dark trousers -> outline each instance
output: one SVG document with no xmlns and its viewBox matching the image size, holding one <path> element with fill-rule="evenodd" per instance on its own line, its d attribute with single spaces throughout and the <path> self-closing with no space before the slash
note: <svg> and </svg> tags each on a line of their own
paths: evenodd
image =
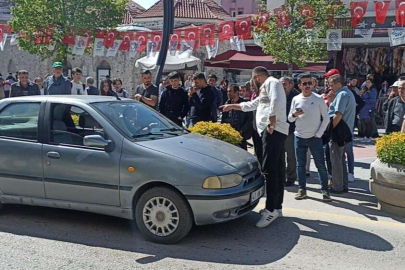
<svg viewBox="0 0 405 270">
<path fill-rule="evenodd" d="M 262 171 L 265 177 L 266 181 L 266 190 L 267 194 L 266 209 L 270 211 L 274 211 L 276 209 L 282 209 L 282 206 L 284 194 L 284 184 L 286 176 L 286 167 L 284 155 L 285 149 L 285 141 L 288 136 L 277 131 L 274 131 L 271 135 L 265 130 L 262 135 L 263 149 L 263 162 Z"/>
<path fill-rule="evenodd" d="M 247 151 L 247 141 L 244 139 L 243 139 L 239 146 L 243 149 Z"/>
<path fill-rule="evenodd" d="M 259 162 L 260 166 L 261 168 L 262 166 L 262 156 L 263 148 L 262 139 L 258 133 L 257 130 L 253 130 L 252 138 L 254 147 L 255 155 Z"/>
</svg>

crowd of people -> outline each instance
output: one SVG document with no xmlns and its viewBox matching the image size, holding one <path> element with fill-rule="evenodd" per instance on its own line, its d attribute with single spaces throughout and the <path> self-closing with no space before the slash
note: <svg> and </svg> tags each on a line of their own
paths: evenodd
<svg viewBox="0 0 405 270">
<path fill-rule="evenodd" d="M 130 92 L 123 88 L 123 81 L 119 78 L 102 80 L 98 89 L 93 78 L 88 76 L 83 84 L 82 72 L 80 68 L 73 68 L 71 81 L 63 76 L 63 64 L 56 61 L 53 65 L 53 74 L 44 79 L 38 77 L 30 82 L 28 71 L 23 70 L 19 71 L 16 78 L 10 76 L 5 80 L 0 75 L 0 98 L 36 95 L 90 95 L 113 96 L 120 98 L 132 98 L 160 112 L 179 126 L 189 127 L 203 121 L 228 123 L 241 134 L 243 139 L 239 147 L 248 150 L 248 140 L 252 139 L 255 153 L 266 181 L 267 197 L 266 208 L 261 211 L 262 216 L 256 226 L 262 229 L 282 215 L 282 208 L 285 186 L 291 186 L 298 182 L 299 190 L 294 199 L 301 200 L 307 198 L 306 180 L 309 175 L 309 167 L 312 156 L 319 175 L 322 197 L 325 202 L 332 201 L 331 194 L 343 194 L 349 192 L 349 183 L 354 182 L 354 164 L 353 143 L 355 128 L 365 142 L 371 142 L 376 128 L 375 118 L 377 94 L 372 75 L 367 76 L 366 81 L 358 88 L 358 78 L 349 78 L 347 84 L 337 69 L 332 69 L 323 75 L 324 87 L 318 87 L 318 79 L 307 73 L 300 74 L 296 83 L 292 77 L 275 78 L 263 67 L 258 67 L 253 70 L 251 80 L 243 85 L 231 84 L 224 78 L 220 83 L 217 76 L 213 74 L 196 73 L 183 82 L 181 75 L 177 72 L 170 73 L 159 86 L 154 85 L 152 72 L 148 70 L 142 72 L 141 79 L 142 83 Z M 405 100 L 405 78 L 401 77 L 393 86 L 388 98 L 383 107 L 386 114 L 385 124 L 387 133 L 404 130 Z"/>
</svg>

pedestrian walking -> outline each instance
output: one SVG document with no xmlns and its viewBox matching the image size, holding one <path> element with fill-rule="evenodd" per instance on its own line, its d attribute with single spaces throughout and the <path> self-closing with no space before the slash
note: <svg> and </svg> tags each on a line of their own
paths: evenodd
<svg viewBox="0 0 405 270">
<path fill-rule="evenodd" d="M 5 82 L 4 78 L 1 75 L 0 78 L 0 100 L 4 99 L 6 97 L 5 94 L 4 88 Z"/>
<path fill-rule="evenodd" d="M 159 104 L 159 111 L 168 118 L 175 123 L 181 127 L 183 119 L 186 117 L 189 111 L 189 107 L 188 96 L 186 90 L 180 86 L 180 82 L 181 76 L 177 72 L 173 72 L 168 75 L 170 81 L 170 85 L 163 91 Z"/>
<path fill-rule="evenodd" d="M 71 95 L 72 91 L 72 85 L 70 81 L 62 75 L 63 69 L 63 64 L 60 62 L 55 62 L 52 67 L 53 67 L 53 75 L 46 78 L 44 84 L 44 94 L 47 95 Z"/>
<path fill-rule="evenodd" d="M 34 83 L 37 84 L 40 91 L 40 95 L 44 95 L 44 87 L 43 89 L 44 83 L 42 77 L 38 77 L 40 76 L 36 77 L 34 80 Z"/>
<path fill-rule="evenodd" d="M 95 80 L 93 77 L 87 77 L 86 80 L 86 91 L 88 95 L 100 95 L 100 91 L 94 86 Z"/>
<path fill-rule="evenodd" d="M 118 97 L 129 98 L 130 98 L 130 93 L 123 88 L 123 83 L 121 79 L 120 78 L 116 78 L 114 79 L 113 80 L 113 84 L 114 90 L 117 94 Z"/>
<path fill-rule="evenodd" d="M 259 97 L 252 101 L 238 104 L 232 104 L 221 106 L 224 112 L 232 110 L 241 110 L 245 112 L 253 111 L 257 110 L 256 117 L 257 129 L 262 138 L 263 146 L 263 152 L 262 171 L 266 180 L 266 189 L 267 197 L 265 210 L 261 212 L 261 219 L 257 222 L 256 227 L 263 228 L 269 225 L 280 216 L 282 216 L 282 206 L 284 195 L 285 169 L 285 160 L 283 159 L 285 150 L 285 141 L 288 135 L 289 127 L 287 120 L 286 103 L 287 105 L 286 95 L 281 83 L 275 78 L 270 76 L 266 68 L 262 67 L 256 67 L 252 73 L 253 79 L 259 85 L 260 93 Z"/>
<path fill-rule="evenodd" d="M 102 80 L 100 84 L 100 95 L 103 96 L 112 96 L 117 97 L 117 95 L 113 89 L 112 82 L 111 80 L 106 78 L 107 79 Z"/>
<path fill-rule="evenodd" d="M 189 95 L 190 115 L 190 125 L 192 126 L 202 121 L 208 122 L 212 121 L 212 108 L 215 100 L 215 96 L 214 91 L 210 85 L 208 85 L 206 78 L 204 73 L 197 73 L 193 75 L 194 87 L 190 88 L 188 95 Z"/>
<path fill-rule="evenodd" d="M 71 91 L 71 95 L 87 95 L 85 83 L 82 83 L 82 75 L 83 73 L 81 69 L 76 67 L 77 68 L 73 68 L 72 73 L 73 80 L 71 82 L 72 86 Z"/>
<path fill-rule="evenodd" d="M 298 79 L 298 83 L 301 93 L 293 98 L 288 119 L 291 123 L 295 123 L 295 148 L 297 163 L 297 172 L 299 185 L 299 189 L 295 199 L 300 200 L 307 198 L 306 181 L 306 173 L 307 153 L 309 148 L 314 159 L 315 164 L 318 170 L 322 196 L 324 201 L 331 201 L 329 193 L 328 182 L 328 175 L 325 162 L 322 137 L 329 123 L 328 109 L 322 97 L 312 93 L 313 89 L 313 85 L 312 76 L 308 73 L 303 73 Z"/>
<path fill-rule="evenodd" d="M 360 117 L 360 125 L 361 123 L 364 138 L 363 141 L 366 142 L 372 142 L 372 116 L 373 118 L 372 112 L 376 110 L 377 94 L 377 90 L 374 86 L 372 80 L 366 80 L 365 84 L 361 91 L 360 90 L 360 95 L 364 102 L 365 102 L 365 106 L 361 110 L 359 115 Z"/>
<path fill-rule="evenodd" d="M 222 95 L 221 90 L 217 88 L 217 83 L 218 79 L 216 75 L 214 74 L 212 74 L 208 76 L 208 84 L 210 85 L 213 90 L 215 97 L 212 108 L 212 120 L 213 122 L 217 122 L 218 120 L 219 111 L 219 107 L 223 104 L 222 97 L 223 99 Z"/>
<path fill-rule="evenodd" d="M 398 96 L 391 99 L 385 107 L 387 113 L 386 116 L 386 127 L 387 133 L 398 132 L 400 132 L 402 128 L 404 122 L 405 110 L 405 81 L 401 81 L 399 82 L 398 83 L 399 87 L 398 88 Z"/>
<path fill-rule="evenodd" d="M 157 108 L 159 96 L 159 89 L 153 84 L 152 83 L 152 75 L 151 71 L 147 70 L 143 72 L 142 72 L 141 76 L 142 84 L 137 87 L 135 93 L 135 97 L 134 95 L 135 100 L 139 101 L 155 109 Z"/>
<path fill-rule="evenodd" d="M 34 83 L 32 83 L 29 79 L 29 75 L 28 71 L 24 70 L 20 70 L 18 73 L 18 81 L 12 85 L 10 93 L 10 97 L 30 96 L 35 95 L 40 95 L 40 91 L 38 85 Z"/>
<path fill-rule="evenodd" d="M 253 125 L 252 127 L 253 117 L 253 112 L 246 112 L 235 110 L 231 110 L 231 111 L 223 113 L 221 123 L 226 123 L 230 124 L 233 128 L 239 132 L 243 138 L 242 142 L 240 145 L 241 149 L 247 150 L 247 141 L 252 137 Z M 228 100 L 226 104 L 239 104 L 246 101 L 244 98 L 240 97 L 240 88 L 236 84 L 228 86 Z"/>
<path fill-rule="evenodd" d="M 191 88 L 193 83 L 192 76 L 188 76 L 188 78 L 185 83 L 184 86 L 185 90 L 187 91 Z"/>
</svg>

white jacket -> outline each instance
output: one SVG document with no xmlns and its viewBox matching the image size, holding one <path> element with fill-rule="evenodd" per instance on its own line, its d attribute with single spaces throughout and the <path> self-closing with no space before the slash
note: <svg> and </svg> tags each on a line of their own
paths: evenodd
<svg viewBox="0 0 405 270">
<path fill-rule="evenodd" d="M 265 131 L 270 122 L 269 118 L 272 116 L 276 116 L 277 124 L 276 122 L 275 130 L 288 136 L 289 130 L 289 125 L 287 121 L 287 114 L 286 110 L 287 104 L 286 94 L 282 85 L 277 79 L 273 77 L 269 77 L 263 84 L 260 89 L 260 93 L 259 97 L 252 101 L 248 102 L 240 103 L 241 107 L 244 112 L 255 111 L 256 109 L 256 121 L 258 133 L 261 135 L 263 131 Z"/>
</svg>

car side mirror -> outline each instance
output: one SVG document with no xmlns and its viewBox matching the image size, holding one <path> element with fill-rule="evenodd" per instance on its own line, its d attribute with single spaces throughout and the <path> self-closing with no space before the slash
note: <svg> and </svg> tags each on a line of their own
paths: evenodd
<svg viewBox="0 0 405 270">
<path fill-rule="evenodd" d="M 98 135 L 90 135 L 84 137 L 83 142 L 84 146 L 100 148 L 102 148 L 107 152 L 111 152 L 115 149 L 114 144 L 111 140 L 105 140 L 102 136 Z"/>
</svg>

